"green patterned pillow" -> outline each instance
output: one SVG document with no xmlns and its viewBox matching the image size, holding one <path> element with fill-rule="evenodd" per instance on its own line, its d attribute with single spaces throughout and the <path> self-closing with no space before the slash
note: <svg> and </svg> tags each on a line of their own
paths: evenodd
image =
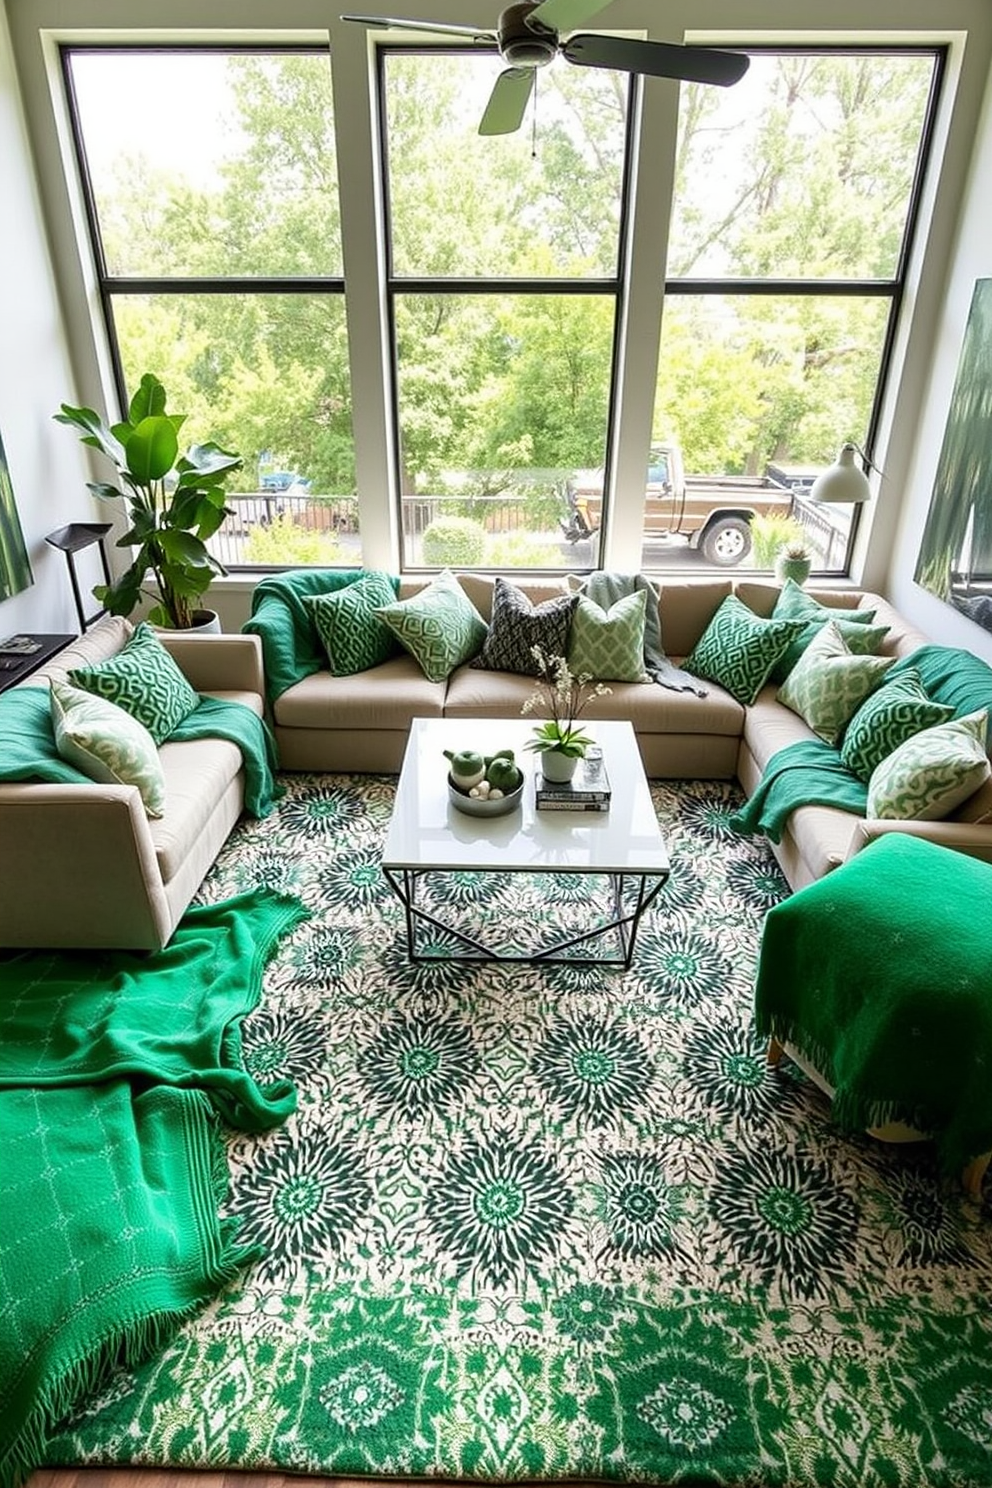
<svg viewBox="0 0 992 1488">
<path fill-rule="evenodd" d="M 157 747 L 146 727 L 122 708 L 64 682 L 52 680 L 50 705 L 56 748 L 60 757 L 96 783 L 133 785 L 139 790 L 148 817 L 158 818 L 163 815 L 165 803 L 165 782 Z"/>
<path fill-rule="evenodd" d="M 444 681 L 457 666 L 468 660 L 478 652 L 486 636 L 487 626 L 451 572 L 444 569 L 424 591 L 412 597 L 377 608 L 375 612 L 391 630 L 403 647 L 413 655 L 427 678 L 435 682 Z"/>
<path fill-rule="evenodd" d="M 584 595 L 579 595 L 570 630 L 567 655 L 568 666 L 573 675 L 586 675 L 596 680 L 646 682 L 650 680 L 644 669 L 643 659 L 647 591 L 642 589 L 617 600 L 608 611 Z"/>
<path fill-rule="evenodd" d="M 183 720 L 199 706 L 199 696 L 147 623 L 141 622 L 120 652 L 107 660 L 89 667 L 71 669 L 68 679 L 75 685 L 118 705 L 146 726 L 156 744 L 161 744 Z"/>
<path fill-rule="evenodd" d="M 988 715 L 985 709 L 922 731 L 903 743 L 874 770 L 868 785 L 867 817 L 893 820 L 941 820 L 977 791 L 992 774 L 992 767 L 985 749 L 985 738 Z"/>
<path fill-rule="evenodd" d="M 759 617 L 733 594 L 725 598 L 684 664 L 684 670 L 722 685 L 737 701 L 745 705 L 753 703 L 778 659 L 803 626 L 801 620 L 779 620 Z"/>
<path fill-rule="evenodd" d="M 918 670 L 909 668 L 897 676 L 890 676 L 861 706 L 852 718 L 844 734 L 841 750 L 841 761 L 863 780 L 868 781 L 876 767 L 897 748 L 913 735 L 951 719 L 954 711 L 952 707 L 934 702 L 926 695 Z"/>
<path fill-rule="evenodd" d="M 330 672 L 336 676 L 352 675 L 375 667 L 396 654 L 397 644 L 394 636 L 378 615 L 376 607 L 393 603 L 396 597 L 395 585 L 389 575 L 382 571 L 371 571 L 359 579 L 331 593 L 303 596 L 303 604 L 309 612 L 328 657 Z"/>
<path fill-rule="evenodd" d="M 814 599 L 792 580 L 786 579 L 771 616 L 776 619 L 800 619 L 805 622 L 803 628 L 773 668 L 769 681 L 780 683 L 784 681 L 812 640 L 829 620 L 833 619 L 852 652 L 860 654 L 876 654 L 889 629 L 887 626 L 873 627 L 875 609 L 857 610 L 824 606 Z"/>
<path fill-rule="evenodd" d="M 881 684 L 885 673 L 895 662 L 895 658 L 853 654 L 833 622 L 829 620 L 809 646 L 777 693 L 778 700 L 802 717 L 815 734 L 829 744 L 836 745 L 849 721 L 867 697 Z"/>
</svg>

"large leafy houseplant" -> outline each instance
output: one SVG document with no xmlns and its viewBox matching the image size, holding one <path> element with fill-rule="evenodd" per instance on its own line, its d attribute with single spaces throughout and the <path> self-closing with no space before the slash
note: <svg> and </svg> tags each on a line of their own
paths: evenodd
<svg viewBox="0 0 992 1488">
<path fill-rule="evenodd" d="M 240 456 L 210 442 L 179 452 L 179 431 L 187 416 L 166 412 L 166 389 L 152 373 L 145 373 L 131 401 L 126 420 L 108 427 L 93 409 L 63 404 L 55 419 L 78 430 L 82 443 L 100 450 L 116 467 L 121 483 L 87 482 L 89 490 L 101 500 L 122 502 L 132 524 L 116 545 L 135 549 L 133 564 L 110 584 L 94 587 L 94 595 L 110 614 L 127 616 L 136 608 L 143 594 L 155 601 L 147 616 L 153 624 L 187 630 L 214 576 L 227 572 L 205 546 L 228 514 L 224 501 L 224 479 L 243 464 Z M 144 587 L 149 575 L 154 579 L 156 593 Z"/>
</svg>

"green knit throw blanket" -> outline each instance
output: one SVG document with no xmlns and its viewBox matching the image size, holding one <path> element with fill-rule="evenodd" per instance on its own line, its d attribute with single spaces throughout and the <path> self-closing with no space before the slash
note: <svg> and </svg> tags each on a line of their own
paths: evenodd
<svg viewBox="0 0 992 1488">
<path fill-rule="evenodd" d="M 363 577 L 362 569 L 303 569 L 266 577 L 253 589 L 251 617 L 242 627 L 242 633 L 256 634 L 261 638 L 268 700 L 271 705 L 295 683 L 327 667 L 327 655 L 305 602 L 304 597 L 333 593 Z M 400 577 L 390 576 L 395 592 L 399 593 Z"/>
<path fill-rule="evenodd" d="M 201 695 L 199 706 L 174 729 L 167 742 L 216 737 L 234 743 L 241 751 L 245 777 L 245 810 L 261 819 L 273 810 L 284 789 L 275 781 L 276 750 L 274 737 L 268 725 L 247 706 L 236 701 Z M 88 784 L 88 777 L 61 758 L 57 750 L 51 721 L 49 688 L 31 687 L 13 688 L 0 697 L 0 781 Z"/>
<path fill-rule="evenodd" d="M 845 1130 L 859 1130 L 897 1120 L 933 1135 L 941 1167 L 950 1174 L 992 1148 L 992 1101 L 988 1077 L 992 1064 L 992 865 L 907 834 L 893 833 L 872 843 L 844 865 L 772 908 L 765 919 L 756 986 L 755 1018 L 758 1031 L 794 1046 L 835 1088 L 832 1115 Z"/>
<path fill-rule="evenodd" d="M 60 1421 L 105 1381 L 113 1367 L 134 1365 L 165 1344 L 260 1249 L 236 1245 L 230 1222 L 220 1223 L 216 1211 L 227 1189 L 223 1142 L 205 1096 L 197 1090 L 154 1086 L 137 1095 L 126 1080 L 48 1089 L 25 1086 L 0 1091 L 3 1148 L 4 1238 L 0 1253 L 0 1488 L 16 1488 L 43 1459 L 46 1443 Z"/>
<path fill-rule="evenodd" d="M 0 1248 L 0 1488 L 15 1488 L 37 1464 L 57 1423 L 120 1364 L 134 1363 L 164 1344 L 259 1249 L 235 1244 L 232 1227 L 216 1216 L 227 1185 L 219 1118 L 249 1132 L 272 1128 L 295 1110 L 296 1089 L 285 1079 L 261 1088 L 241 1065 L 240 1024 L 262 996 L 262 972 L 279 936 L 308 915 L 299 901 L 260 887 L 229 900 L 190 909 L 167 947 L 151 956 L 124 952 L 8 952 L 0 955 L 0 1122 L 2 1126 L 4 1223 Z"/>
<path fill-rule="evenodd" d="M 280 1124 L 295 1108 L 295 1089 L 283 1080 L 261 1088 L 241 1065 L 240 1022 L 259 1001 L 263 968 L 279 936 L 308 913 L 297 900 L 260 887 L 219 903 L 189 909 L 166 948 L 154 954 L 118 951 L 7 952 L 0 955 L 0 977 L 4 990 L 0 1016 L 0 1087 L 27 1086 L 42 1088 L 129 1078 L 139 1089 L 158 1083 L 204 1090 L 221 1116 L 233 1127 L 257 1132 Z"/>
</svg>

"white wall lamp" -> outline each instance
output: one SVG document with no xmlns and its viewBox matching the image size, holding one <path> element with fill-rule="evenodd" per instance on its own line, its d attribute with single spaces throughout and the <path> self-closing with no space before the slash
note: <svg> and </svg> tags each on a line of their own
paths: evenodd
<svg viewBox="0 0 992 1488">
<path fill-rule="evenodd" d="M 813 483 L 809 495 L 811 502 L 832 504 L 861 504 L 871 499 L 871 488 L 866 474 L 855 462 L 855 456 L 860 455 L 867 464 L 878 470 L 860 448 L 852 442 L 846 442 L 840 449 L 836 462 L 821 473 Z"/>
</svg>

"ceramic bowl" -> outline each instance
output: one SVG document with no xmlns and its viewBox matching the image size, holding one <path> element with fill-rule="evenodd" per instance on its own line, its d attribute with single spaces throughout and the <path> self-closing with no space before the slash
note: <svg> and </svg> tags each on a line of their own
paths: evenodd
<svg viewBox="0 0 992 1488">
<path fill-rule="evenodd" d="M 518 806 L 522 797 L 525 783 L 523 779 L 516 790 L 494 800 L 486 798 L 472 797 L 466 792 L 454 785 L 449 773 L 448 780 L 448 791 L 451 804 L 464 814 L 480 817 L 494 818 L 508 814 Z"/>
</svg>

